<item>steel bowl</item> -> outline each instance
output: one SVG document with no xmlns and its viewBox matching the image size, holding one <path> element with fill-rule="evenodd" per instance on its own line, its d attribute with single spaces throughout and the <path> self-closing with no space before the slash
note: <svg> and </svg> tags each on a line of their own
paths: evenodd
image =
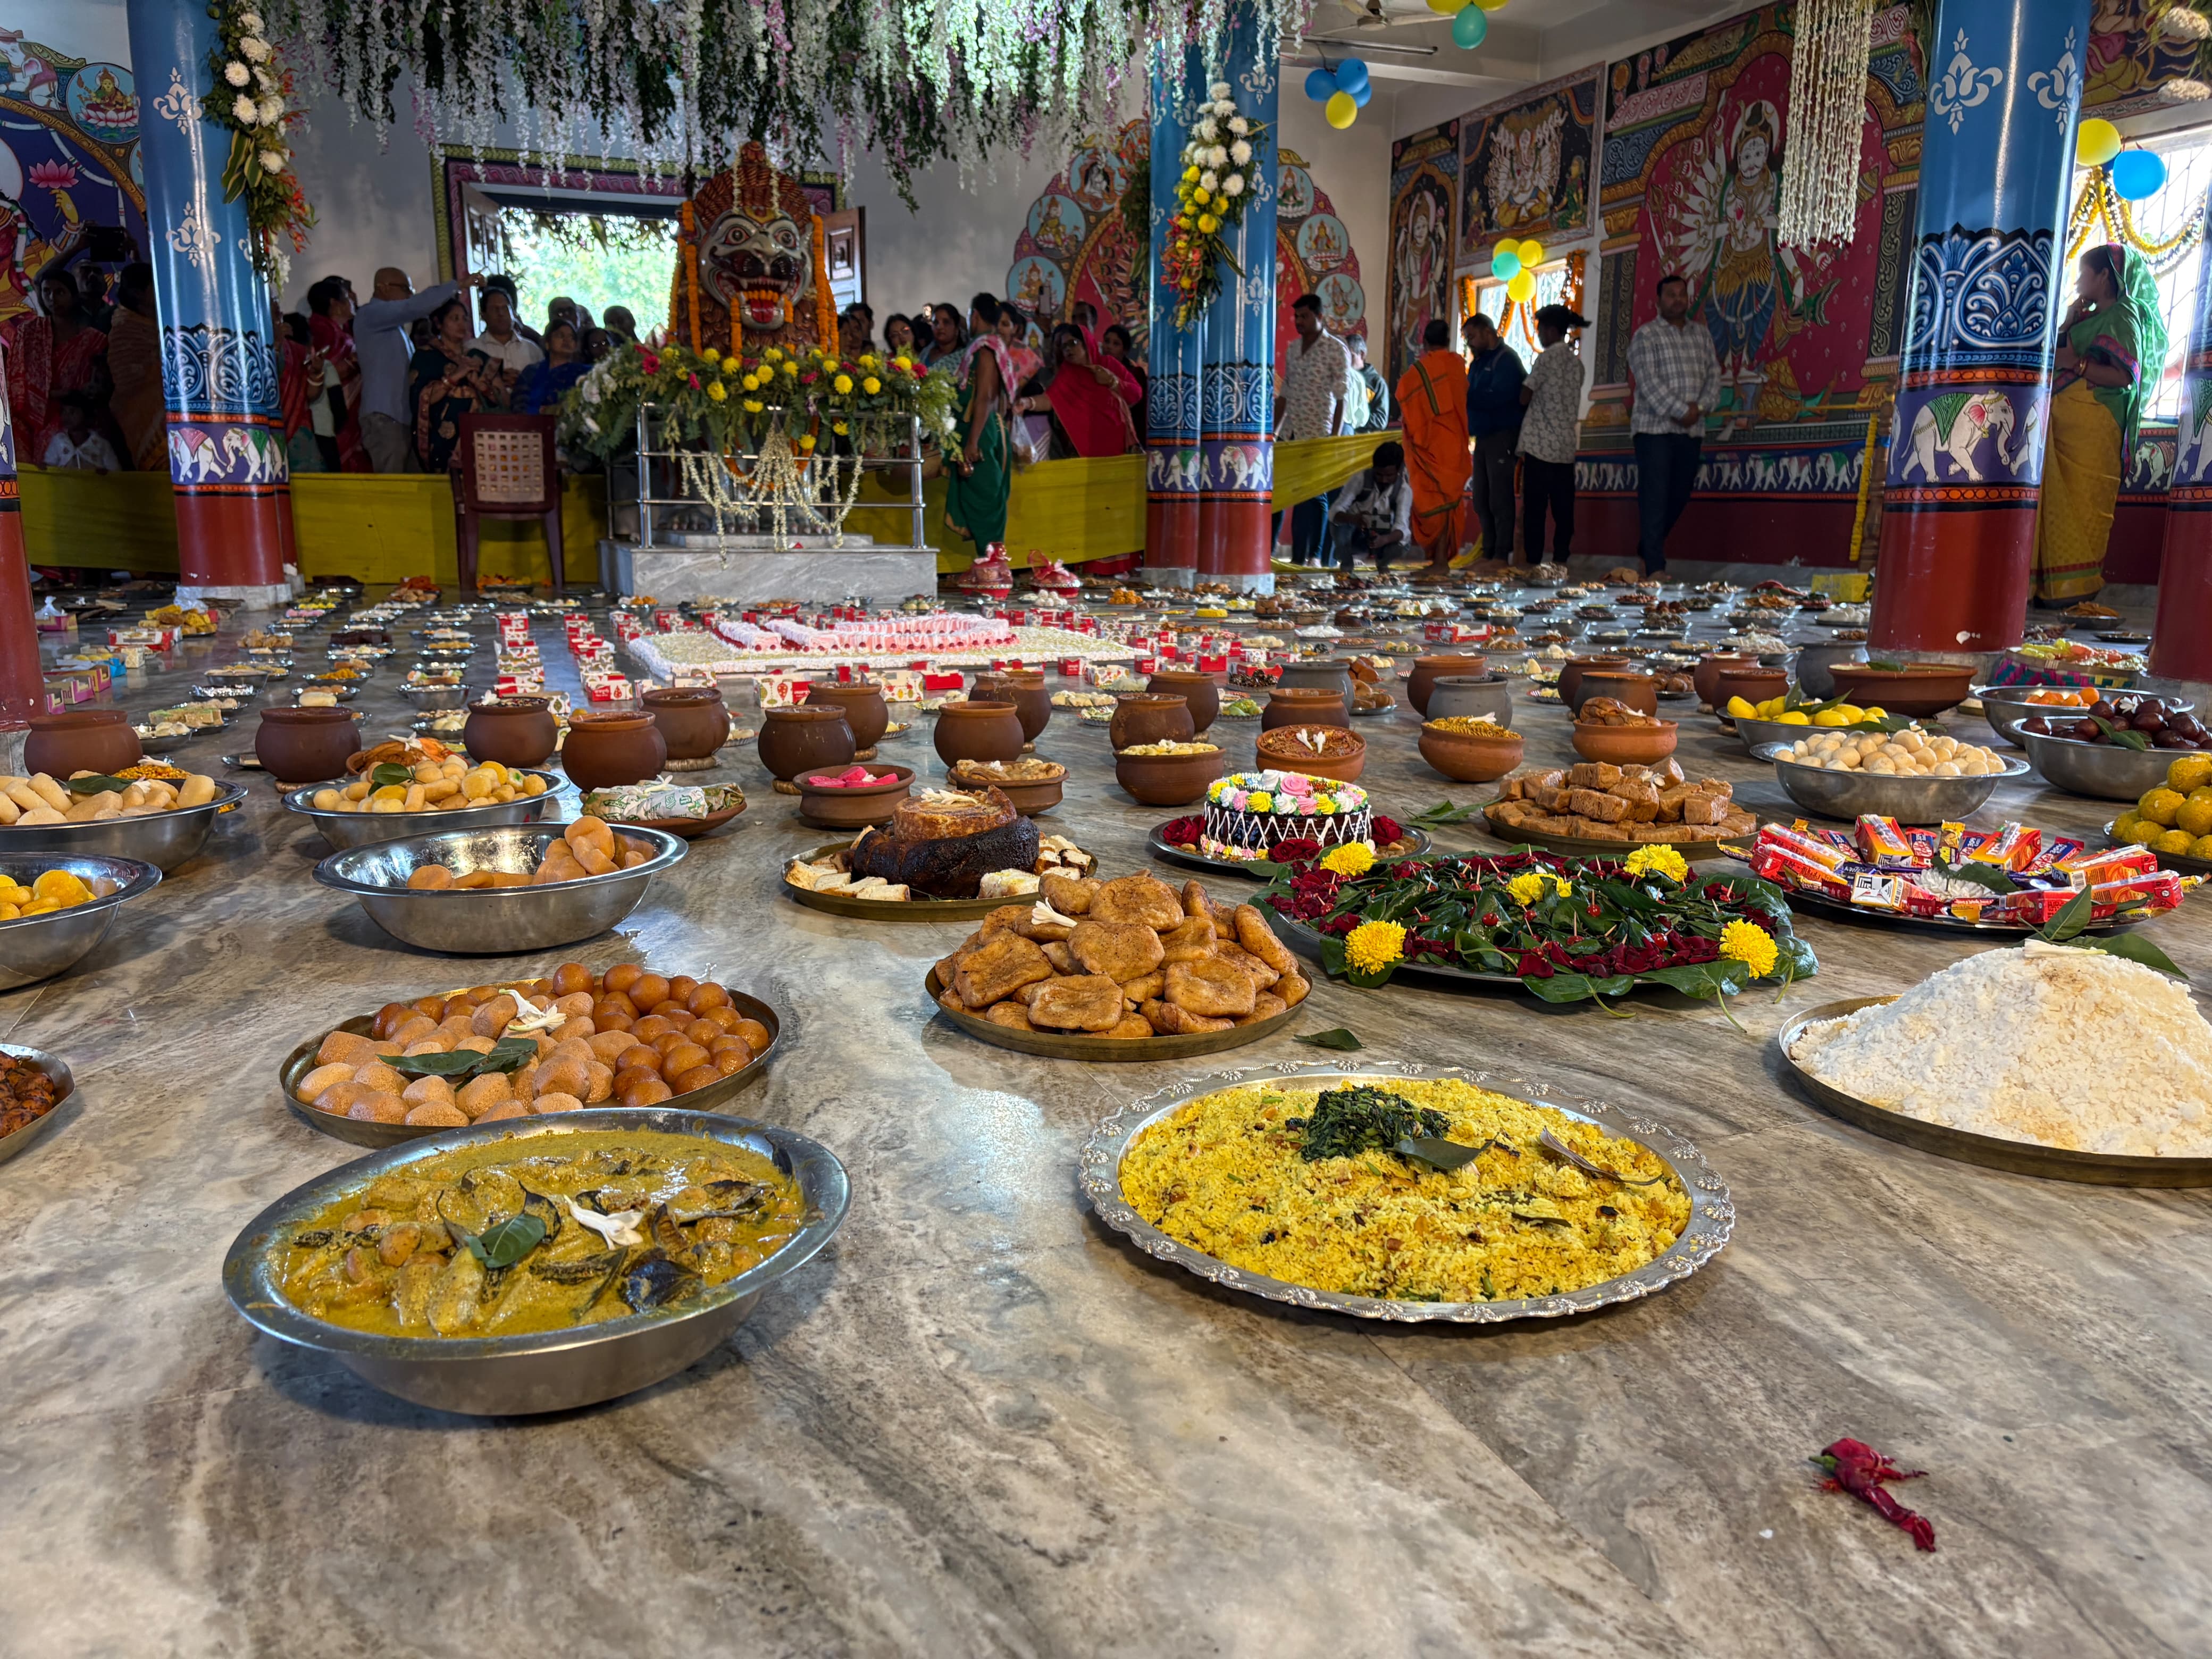
<svg viewBox="0 0 2212 1659">
<path fill-rule="evenodd" d="M 329 1355 L 374 1387 L 429 1408 L 474 1415 L 517 1415 L 574 1409 L 627 1395 L 680 1372 L 721 1344 L 753 1310 L 763 1291 L 811 1260 L 836 1234 L 850 1201 L 847 1173 L 836 1156 L 814 1140 L 777 1126 L 665 1108 L 599 1109 L 459 1128 L 356 1159 L 298 1187 L 258 1215 L 235 1239 L 223 1262 L 222 1286 L 234 1310 L 257 1329 L 281 1341 Z M 285 1302 L 273 1269 L 282 1233 L 366 1182 L 460 1146 L 509 1137 L 526 1141 L 596 1129 L 690 1134 L 759 1152 L 797 1179 L 809 1207 L 799 1233 L 766 1261 L 679 1304 L 569 1329 L 521 1335 L 453 1339 L 394 1337 L 358 1332 L 309 1316 Z"/>
<path fill-rule="evenodd" d="M 420 711 L 458 709 L 465 707 L 470 693 L 466 685 L 458 684 L 451 686 L 423 686 L 402 684 L 395 688 Z"/>
<path fill-rule="evenodd" d="M 2022 720 L 2038 714 L 2078 720 L 2087 711 L 2058 706 L 2030 703 L 2025 700 L 2031 691 L 2052 688 L 2017 685 L 1975 688 L 1973 695 L 1981 702 L 1988 724 L 2003 742 L 2015 747 L 2025 747 L 2016 729 Z M 2196 713 L 2197 704 L 2191 699 L 2160 696 L 2158 700 L 2169 714 Z"/>
<path fill-rule="evenodd" d="M 1772 762 L 1781 786 L 1799 806 L 1823 816 L 1850 823 L 1864 813 L 1892 817 L 1901 823 L 1926 824 L 1957 821 L 1983 806 L 2001 781 L 2027 775 L 2027 763 L 2012 759 L 2002 774 L 1960 777 L 1904 777 L 1808 767 L 1789 760 L 1787 743 L 1758 744 L 1751 750 L 1756 758 Z"/>
<path fill-rule="evenodd" d="M 1810 696 L 1822 699 L 1836 696 L 1838 689 L 1831 670 L 1834 665 L 1864 663 L 1867 649 L 1863 642 L 1825 641 L 1804 645 L 1798 648 L 1795 666 L 1798 684 Z"/>
<path fill-rule="evenodd" d="M 221 786 L 211 802 L 168 812 L 92 822 L 0 828 L 0 859 L 30 853 L 51 853 L 73 856 L 115 858 L 148 863 L 166 874 L 198 854 L 204 844 L 217 815 L 244 800 L 248 792 L 243 785 Z"/>
<path fill-rule="evenodd" d="M 0 876 L 27 887 L 40 873 L 64 868 L 88 883 L 102 877 L 117 884 L 116 890 L 103 898 L 33 917 L 0 921 L 0 991 L 9 990 L 53 976 L 68 969 L 102 942 L 119 906 L 158 885 L 162 875 L 156 866 L 139 860 L 99 856 L 32 857 L 15 854 L 0 856 Z"/>
<path fill-rule="evenodd" d="M 353 896 L 373 921 L 399 940 L 419 949 L 461 955 L 513 955 L 573 945 L 604 933 L 629 915 L 642 900 L 652 878 L 682 860 L 688 844 L 674 835 L 641 827 L 620 827 L 617 833 L 655 845 L 659 851 L 644 864 L 606 874 L 540 885 L 467 890 L 409 888 L 408 878 L 418 866 L 441 863 L 459 876 L 481 868 L 524 873 L 536 867 L 559 829 L 529 825 L 505 825 L 377 842 L 334 853 L 315 866 L 314 878 L 322 884 Z"/>
<path fill-rule="evenodd" d="M 310 819 L 330 847 L 341 850 L 384 841 L 498 825 L 530 823 L 544 817 L 556 803 L 556 794 L 565 780 L 557 775 L 536 769 L 515 769 L 521 773 L 543 778 L 547 787 L 543 794 L 509 802 L 450 811 L 386 814 L 319 810 L 310 804 L 314 793 L 325 787 L 342 787 L 352 779 L 307 785 L 286 791 L 281 799 L 286 810 Z"/>
<path fill-rule="evenodd" d="M 2197 751 L 2150 748 L 2140 751 L 2118 744 L 2094 744 L 2076 739 L 2036 734 L 2015 729 L 2014 737 L 2027 750 L 2030 764 L 2051 786 L 2074 795 L 2132 802 L 2165 782 L 2170 763 L 2180 755 Z"/>
<path fill-rule="evenodd" d="M 74 1077 L 67 1062 L 52 1053 L 25 1046 L 0 1042 L 0 1052 L 25 1062 L 33 1069 L 46 1075 L 58 1085 L 54 1108 L 21 1128 L 0 1138 L 0 1163 L 21 1154 L 57 1125 L 74 1096 Z"/>
</svg>

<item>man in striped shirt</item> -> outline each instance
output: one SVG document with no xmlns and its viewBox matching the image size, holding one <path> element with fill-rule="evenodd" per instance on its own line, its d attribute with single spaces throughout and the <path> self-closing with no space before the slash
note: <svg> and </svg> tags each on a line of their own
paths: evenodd
<svg viewBox="0 0 2212 1659">
<path fill-rule="evenodd" d="M 1636 331 L 1630 347 L 1628 366 L 1634 390 L 1631 428 L 1637 464 L 1640 523 L 1639 553 L 1647 574 L 1665 570 L 1665 542 L 1689 501 L 1699 465 L 1704 418 L 1721 394 L 1721 375 L 1711 333 L 1701 321 L 1690 320 L 1688 285 L 1683 275 L 1662 276 L 1656 287 L 1658 317 Z"/>
</svg>

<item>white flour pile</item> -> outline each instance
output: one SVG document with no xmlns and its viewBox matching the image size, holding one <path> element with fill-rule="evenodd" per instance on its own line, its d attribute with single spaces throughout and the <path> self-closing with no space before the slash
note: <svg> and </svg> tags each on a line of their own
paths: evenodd
<svg viewBox="0 0 2212 1659">
<path fill-rule="evenodd" d="M 2029 940 L 2021 950 L 1990 950 L 1934 975 L 1891 1003 L 1807 1027 L 1790 1053 L 1817 1079 L 1843 1092 L 1891 1110 L 1954 1128 L 2069 1150 L 2133 1156 L 2212 1156 L 2212 1027 L 2197 1012 L 2185 987 L 2146 967 L 2097 951 Z"/>
</svg>

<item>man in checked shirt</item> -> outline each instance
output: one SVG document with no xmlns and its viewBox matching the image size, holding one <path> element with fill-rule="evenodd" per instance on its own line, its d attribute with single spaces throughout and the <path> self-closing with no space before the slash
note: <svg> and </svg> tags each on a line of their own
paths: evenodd
<svg viewBox="0 0 2212 1659">
<path fill-rule="evenodd" d="M 1665 570 L 1665 542 L 1689 501 L 1699 465 L 1704 418 L 1721 394 L 1721 374 L 1711 334 L 1703 322 L 1689 319 L 1689 286 L 1681 274 L 1662 276 L 1656 287 L 1658 317 L 1635 331 L 1627 362 L 1634 389 L 1631 427 L 1637 464 L 1640 523 L 1639 553 L 1647 574 Z"/>
</svg>

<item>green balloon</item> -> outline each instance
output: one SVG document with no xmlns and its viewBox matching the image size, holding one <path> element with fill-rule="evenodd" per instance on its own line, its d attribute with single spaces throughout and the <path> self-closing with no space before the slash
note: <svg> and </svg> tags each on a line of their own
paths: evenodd
<svg viewBox="0 0 2212 1659">
<path fill-rule="evenodd" d="M 1501 246 L 1493 252 L 1491 271 L 1492 277 L 1503 281 L 1509 281 L 1522 270 L 1522 263 L 1518 252 L 1511 247 Z"/>
<path fill-rule="evenodd" d="M 1452 35 L 1455 44 L 1462 49 L 1472 50 L 1480 46 L 1487 36 L 1487 15 L 1480 5 L 1469 3 L 1458 11 L 1452 21 Z"/>
</svg>

